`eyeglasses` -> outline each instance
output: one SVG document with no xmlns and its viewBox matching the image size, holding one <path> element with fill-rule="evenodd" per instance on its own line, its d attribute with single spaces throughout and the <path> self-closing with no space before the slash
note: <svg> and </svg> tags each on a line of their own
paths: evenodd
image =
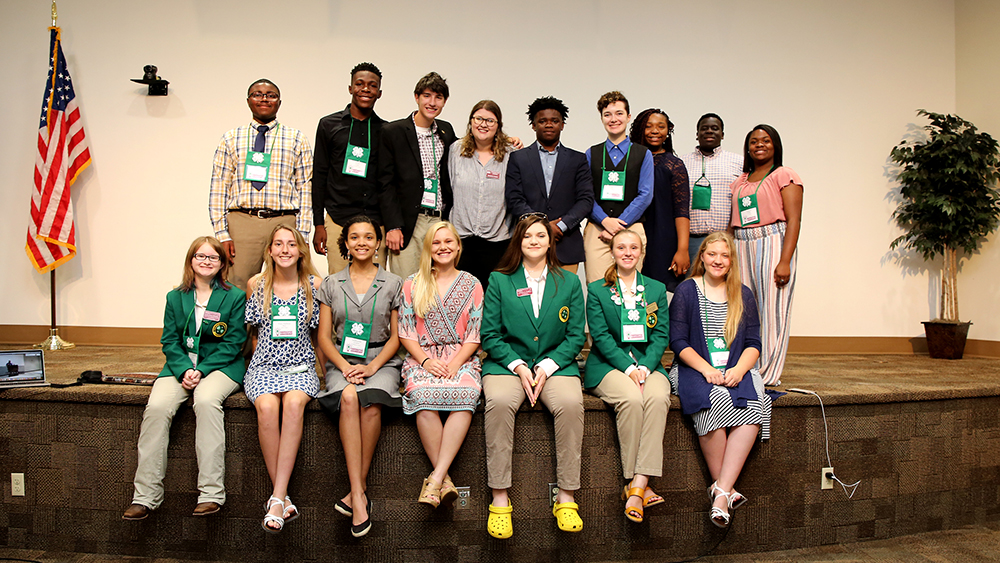
<svg viewBox="0 0 1000 563">
<path fill-rule="evenodd" d="M 279 99 L 279 94 L 272 92 L 268 92 L 264 93 L 260 92 L 252 92 L 248 97 L 254 100 L 259 100 L 263 98 L 271 101 L 275 101 Z"/>
<path fill-rule="evenodd" d="M 548 220 L 546 214 L 541 212 L 531 212 L 523 214 L 519 217 L 518 222 L 524 221 L 524 220 L 532 218 L 539 218 L 546 221 Z"/>
<path fill-rule="evenodd" d="M 201 253 L 196 253 L 193 257 L 196 261 L 201 262 L 208 262 L 212 264 L 218 263 L 220 260 L 220 255 L 209 255 Z"/>
<path fill-rule="evenodd" d="M 477 125 L 481 125 L 484 124 L 491 127 L 499 122 L 493 118 L 486 118 L 479 116 L 473 116 L 471 121 Z"/>
</svg>

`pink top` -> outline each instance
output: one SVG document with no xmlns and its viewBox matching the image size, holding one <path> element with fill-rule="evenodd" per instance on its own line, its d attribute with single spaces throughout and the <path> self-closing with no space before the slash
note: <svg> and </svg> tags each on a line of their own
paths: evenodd
<svg viewBox="0 0 1000 563">
<path fill-rule="evenodd" d="M 756 193 L 760 221 L 747 227 L 758 227 L 786 220 L 781 192 L 785 187 L 792 183 L 802 186 L 802 182 L 797 173 L 788 167 L 780 166 L 773 171 L 765 178 L 758 191 L 758 182 L 748 182 L 748 174 L 744 173 L 731 184 L 732 202 L 731 225 L 735 227 L 741 227 L 738 199 Z"/>
</svg>

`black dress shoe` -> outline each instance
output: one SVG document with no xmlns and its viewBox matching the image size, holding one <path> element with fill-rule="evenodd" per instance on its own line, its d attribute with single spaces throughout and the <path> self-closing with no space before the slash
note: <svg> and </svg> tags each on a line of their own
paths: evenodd
<svg viewBox="0 0 1000 563">
<path fill-rule="evenodd" d="M 370 499 L 368 499 L 367 506 L 368 517 L 365 521 L 358 525 L 351 525 L 351 532 L 353 537 L 358 538 L 365 536 L 370 530 L 372 526 L 372 511 L 373 505 Z"/>
</svg>

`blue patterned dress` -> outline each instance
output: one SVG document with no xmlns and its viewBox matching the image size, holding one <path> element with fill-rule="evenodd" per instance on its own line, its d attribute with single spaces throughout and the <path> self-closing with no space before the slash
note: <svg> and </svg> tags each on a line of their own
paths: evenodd
<svg viewBox="0 0 1000 563">
<path fill-rule="evenodd" d="M 312 318 L 308 318 L 304 288 L 300 287 L 295 296 L 287 300 L 272 295 L 274 305 L 298 304 L 298 338 L 289 340 L 271 339 L 271 324 L 270 305 L 263 306 L 264 284 L 261 280 L 246 305 L 246 323 L 258 327 L 258 342 L 246 374 L 244 382 L 246 396 L 252 403 L 261 395 L 279 393 L 291 390 L 300 390 L 314 398 L 319 390 L 319 382 L 315 369 L 316 357 L 310 338 L 311 330 L 319 326 L 319 301 L 314 290 Z M 289 374 L 289 368 L 299 368 L 300 370 Z M 310 276 L 309 284 L 313 284 L 314 276 Z"/>
<path fill-rule="evenodd" d="M 413 308 L 413 276 L 408 277 L 403 286 L 403 304 L 400 311 L 398 332 L 401 339 L 415 340 L 429 357 L 449 363 L 465 343 L 479 343 L 483 309 L 483 291 L 480 282 L 470 273 L 461 270 L 443 298 L 439 296 L 425 318 L 417 317 Z M 459 369 L 455 378 L 438 378 L 423 368 L 408 354 L 401 371 L 404 385 L 403 404 L 404 413 L 413 414 L 420 410 L 456 411 L 464 410 L 475 411 L 481 392 L 481 364 L 477 354 L 473 354 Z"/>
</svg>

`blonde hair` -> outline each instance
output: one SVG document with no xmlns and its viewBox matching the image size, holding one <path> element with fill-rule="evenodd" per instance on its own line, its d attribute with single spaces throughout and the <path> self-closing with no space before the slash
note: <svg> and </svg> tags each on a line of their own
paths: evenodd
<svg viewBox="0 0 1000 563">
<path fill-rule="evenodd" d="M 431 226 L 424 237 L 419 266 L 412 283 L 413 306 L 414 312 L 418 317 L 424 318 L 433 306 L 438 292 L 436 280 L 436 270 L 433 265 L 432 255 L 431 251 L 434 237 L 439 229 L 448 229 L 454 237 L 458 245 L 453 264 L 457 265 L 461 257 L 462 247 L 461 240 L 454 226 L 449 221 L 439 221 Z"/>
<path fill-rule="evenodd" d="M 726 243 L 730 259 L 730 268 L 726 275 L 727 314 L 724 331 L 724 336 L 728 345 L 734 340 L 744 313 L 742 293 L 742 285 L 739 267 L 739 263 L 733 238 L 725 231 L 718 231 L 708 235 L 699 247 L 698 256 L 691 268 L 688 278 L 692 278 L 705 275 L 705 267 L 701 258 L 708 245 L 721 241 Z"/>
<path fill-rule="evenodd" d="M 269 242 L 264 251 L 263 293 L 261 305 L 266 312 L 272 302 L 274 275 L 275 270 L 273 258 L 269 255 L 275 236 L 279 230 L 286 230 L 292 233 L 299 250 L 299 257 L 297 263 L 298 285 L 304 288 L 306 300 L 307 314 L 307 325 L 311 322 L 313 307 L 313 287 L 309 279 L 310 275 L 319 275 L 311 263 L 311 253 L 308 244 L 299 231 L 285 225 L 278 225 L 273 229 L 269 238 Z"/>
<path fill-rule="evenodd" d="M 630 234 L 636 237 L 639 242 L 641 249 L 640 257 L 645 254 L 645 244 L 643 244 L 642 237 L 636 232 L 628 228 L 620 230 L 614 234 L 608 244 L 609 248 L 611 248 L 613 254 L 613 247 L 616 239 L 621 235 L 626 234 Z M 604 276 L 605 286 L 612 286 L 616 284 L 618 280 L 617 263 L 613 260 L 611 264 L 606 271 Z"/>
</svg>

